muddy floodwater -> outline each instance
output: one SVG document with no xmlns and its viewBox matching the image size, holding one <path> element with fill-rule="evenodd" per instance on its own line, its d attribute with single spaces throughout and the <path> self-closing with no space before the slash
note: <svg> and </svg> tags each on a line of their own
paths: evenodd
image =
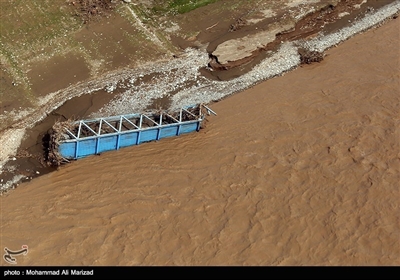
<svg viewBox="0 0 400 280">
<path fill-rule="evenodd" d="M 18 265 L 341 265 L 400 265 L 399 188 L 399 120 L 400 105 L 399 36 L 400 20 L 394 19 L 382 26 L 359 35 L 330 50 L 322 62 L 304 66 L 283 76 L 272 79 L 209 106 L 219 115 L 209 117 L 206 127 L 197 133 L 145 144 L 82 159 L 21 185 L 1 198 L 1 247 L 18 248 L 28 244 L 29 254 L 18 257 Z"/>
</svg>

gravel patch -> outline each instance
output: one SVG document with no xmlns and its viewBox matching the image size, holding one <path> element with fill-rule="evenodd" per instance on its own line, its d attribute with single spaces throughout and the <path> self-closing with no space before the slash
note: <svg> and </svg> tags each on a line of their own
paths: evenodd
<svg viewBox="0 0 400 280">
<path fill-rule="evenodd" d="M 398 13 L 400 9 L 400 1 L 386 6 L 376 11 L 372 11 L 365 17 L 360 20 L 355 22 L 352 26 L 346 27 L 342 29 L 335 33 L 324 36 L 322 35 L 316 38 L 302 43 L 304 47 L 312 51 L 316 51 L 321 52 L 326 50 L 352 37 L 356 34 L 363 32 L 374 26 L 378 25 L 384 20 Z"/>
<path fill-rule="evenodd" d="M 263 80 L 279 75 L 281 75 L 299 65 L 300 61 L 300 57 L 298 54 L 297 47 L 292 43 L 288 42 L 283 44 L 275 54 L 261 62 L 249 72 L 239 77 L 229 81 L 224 81 L 220 82 L 216 81 L 209 81 L 201 87 L 193 87 L 177 94 L 172 97 L 172 108 L 175 109 L 183 106 L 200 103 L 207 103 L 218 100 L 226 96 L 246 89 Z"/>
<path fill-rule="evenodd" d="M 365 31 L 380 24 L 387 19 L 399 13 L 400 9 L 400 1 L 386 6 L 377 11 L 372 11 L 365 17 L 360 20 L 355 22 L 352 26 L 346 27 L 335 33 L 327 35 L 322 34 L 316 38 L 308 41 L 301 40 L 283 44 L 279 50 L 271 57 L 265 60 L 255 67 L 248 73 L 231 81 L 215 82 L 210 82 L 202 87 L 192 88 L 174 95 L 172 106 L 175 108 L 189 104 L 203 103 L 207 103 L 218 100 L 226 96 L 243 90 L 259 82 L 282 74 L 299 66 L 300 62 L 300 57 L 298 53 L 298 48 L 301 47 L 312 51 L 323 52 L 332 47 L 333 47 L 357 34 Z"/>
<path fill-rule="evenodd" d="M 25 133 L 25 128 L 20 128 L 22 129 L 10 129 L 4 132 L 3 133 L 0 137 L 0 141 L 1 145 L 0 150 L 0 175 L 2 172 L 2 168 L 5 164 L 10 158 L 11 157 L 17 153 L 17 150 L 19 146 L 20 145 Z"/>
</svg>

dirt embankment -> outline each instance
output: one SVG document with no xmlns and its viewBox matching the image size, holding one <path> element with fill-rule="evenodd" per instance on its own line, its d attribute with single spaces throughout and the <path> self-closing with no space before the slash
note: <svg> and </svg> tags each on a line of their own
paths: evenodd
<svg viewBox="0 0 400 280">
<path fill-rule="evenodd" d="M 237 67 L 250 62 L 262 53 L 275 50 L 283 42 L 301 39 L 308 39 L 316 36 L 321 33 L 331 32 L 337 30 L 343 23 L 338 23 L 339 21 L 344 22 L 343 17 L 346 21 L 351 22 L 365 13 L 394 1 L 367 2 L 363 0 L 342 0 L 340 1 L 324 1 L 296 7 L 289 11 L 285 10 L 280 12 L 273 17 L 264 19 L 260 22 L 254 23 L 250 19 L 246 20 L 241 18 L 237 19 L 235 23 L 230 26 L 229 32 L 235 32 L 239 33 L 241 29 L 249 30 L 245 36 L 241 35 L 237 38 L 227 40 L 219 44 L 208 47 L 211 60 L 208 66 L 215 70 L 226 70 Z M 311 56 L 317 55 L 319 59 L 311 59 L 314 61 L 320 61 L 324 55 L 311 54 Z M 304 51 L 299 54 L 303 55 Z"/>
</svg>

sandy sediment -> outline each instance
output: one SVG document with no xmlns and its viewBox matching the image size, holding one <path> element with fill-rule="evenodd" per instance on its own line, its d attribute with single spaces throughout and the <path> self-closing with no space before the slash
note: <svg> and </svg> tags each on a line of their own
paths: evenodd
<svg viewBox="0 0 400 280">
<path fill-rule="evenodd" d="M 295 27 L 295 21 L 286 24 L 276 23 L 271 23 L 269 29 L 255 34 L 245 36 L 241 38 L 229 40 L 219 45 L 215 51 L 211 54 L 218 58 L 218 62 L 222 65 L 224 65 L 232 61 L 236 61 L 248 57 L 254 50 L 254 52 L 264 47 L 269 43 L 273 42 L 276 38 L 276 34 L 289 30 Z"/>
</svg>

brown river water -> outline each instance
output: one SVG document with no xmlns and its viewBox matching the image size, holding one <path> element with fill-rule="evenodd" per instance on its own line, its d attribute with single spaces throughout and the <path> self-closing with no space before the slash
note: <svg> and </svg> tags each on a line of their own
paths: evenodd
<svg viewBox="0 0 400 280">
<path fill-rule="evenodd" d="M 399 118 L 400 105 L 399 34 L 400 21 L 395 19 L 380 27 L 359 35 L 328 51 L 323 62 L 302 67 L 281 77 L 272 79 L 209 106 L 219 115 L 209 117 L 205 128 L 196 133 L 149 143 L 79 160 L 24 184 L 1 197 L 1 246 L 16 250 L 23 245 L 29 245 L 29 254 L 17 257 L 19 265 L 325 265 L 400 265 L 399 226 Z"/>
</svg>

